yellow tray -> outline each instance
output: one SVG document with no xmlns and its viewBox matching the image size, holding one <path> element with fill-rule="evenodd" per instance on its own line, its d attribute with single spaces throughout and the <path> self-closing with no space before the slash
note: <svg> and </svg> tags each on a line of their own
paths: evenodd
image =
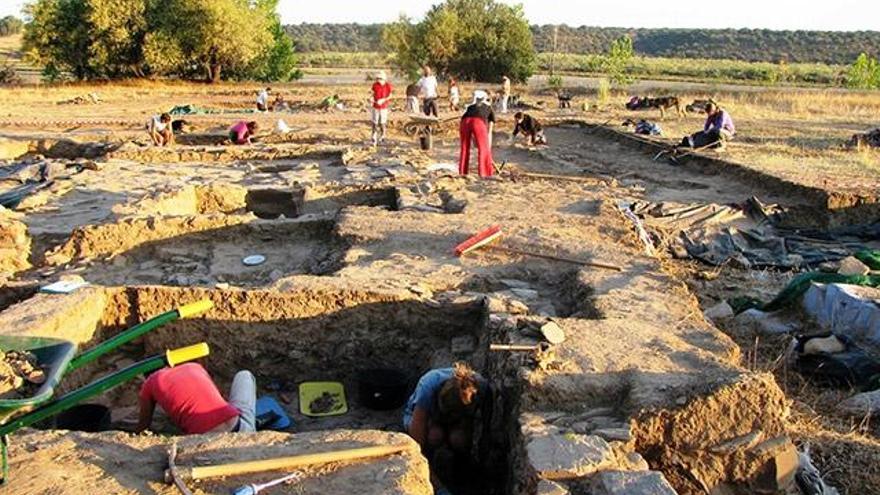
<svg viewBox="0 0 880 495">
<path fill-rule="evenodd" d="M 343 384 L 339 382 L 302 382 L 299 387 L 299 402 L 301 414 L 311 417 L 322 417 L 342 415 L 348 412 L 348 407 Z M 337 396 L 337 407 L 330 411 L 322 413 L 314 413 L 309 411 L 308 406 L 316 399 L 320 397 L 323 393 L 328 393 Z"/>
</svg>

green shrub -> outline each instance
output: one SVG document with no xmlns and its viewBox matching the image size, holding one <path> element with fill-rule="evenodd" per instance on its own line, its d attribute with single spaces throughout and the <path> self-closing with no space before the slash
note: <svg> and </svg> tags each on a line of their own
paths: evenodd
<svg viewBox="0 0 880 495">
<path fill-rule="evenodd" d="M 611 84 L 607 78 L 600 78 L 598 82 L 597 97 L 597 105 L 601 107 L 607 106 L 611 99 Z"/>
<path fill-rule="evenodd" d="M 880 64 L 876 58 L 869 57 L 866 53 L 862 53 L 848 70 L 846 79 L 848 87 L 858 89 L 880 89 Z"/>
<path fill-rule="evenodd" d="M 536 66 L 536 56 L 532 43 L 532 35 L 521 6 L 511 6 L 492 0 L 448 0 L 431 8 L 424 20 L 417 24 L 405 17 L 386 27 L 383 32 L 383 42 L 394 55 L 394 63 L 403 73 L 413 76 L 423 64 L 429 65 L 439 73 L 455 75 L 461 78 L 487 82 L 500 80 L 501 76 L 506 75 L 516 82 L 524 82 L 533 74 Z"/>
<path fill-rule="evenodd" d="M 549 77 L 547 82 L 548 88 L 554 91 L 559 92 L 563 88 L 564 82 L 562 76 L 554 75 Z"/>
</svg>

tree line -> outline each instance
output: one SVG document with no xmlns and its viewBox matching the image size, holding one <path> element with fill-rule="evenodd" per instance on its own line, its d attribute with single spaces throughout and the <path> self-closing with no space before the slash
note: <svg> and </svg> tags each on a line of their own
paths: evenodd
<svg viewBox="0 0 880 495">
<path fill-rule="evenodd" d="M 733 30 L 683 29 L 638 29 L 531 25 L 531 29 L 535 51 L 545 53 L 554 51 L 554 31 L 556 35 L 557 51 L 563 53 L 604 54 L 615 40 L 628 35 L 633 41 L 635 55 L 672 58 L 702 58 L 773 62 L 810 62 L 834 64 L 850 64 L 862 53 L 880 55 L 880 31 L 842 32 L 810 31 L 781 31 L 750 29 Z M 381 36 L 384 25 L 334 24 L 298 24 L 285 26 L 285 30 L 296 42 L 298 51 L 370 52 L 383 51 Z"/>
<path fill-rule="evenodd" d="M 285 34 L 276 11 L 278 0 L 94 0 L 37 0 L 26 5 L 23 49 L 28 60 L 44 68 L 45 79 L 52 80 L 67 72 L 77 79 L 93 79 L 156 76 L 206 79 L 215 82 L 223 78 L 269 80 L 288 79 L 296 74 L 292 40 Z"/>
</svg>

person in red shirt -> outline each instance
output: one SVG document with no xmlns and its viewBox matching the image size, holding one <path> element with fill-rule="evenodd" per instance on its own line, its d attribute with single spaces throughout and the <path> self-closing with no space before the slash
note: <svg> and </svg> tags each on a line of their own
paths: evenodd
<svg viewBox="0 0 880 495">
<path fill-rule="evenodd" d="M 187 363 L 173 368 L 164 368 L 150 375 L 141 388 L 139 395 L 140 414 L 136 432 L 142 432 L 150 427 L 155 409 L 157 404 L 185 434 L 199 434 L 211 432 L 255 432 L 256 387 L 254 375 L 247 371 L 240 371 L 234 377 L 228 401 L 224 399 L 206 370 L 198 363 Z"/>
<path fill-rule="evenodd" d="M 372 133 L 372 141 L 374 146 L 376 146 L 385 139 L 390 109 L 390 101 L 393 90 L 392 85 L 387 82 L 385 71 L 380 71 L 376 74 L 374 83 L 372 86 L 372 106 L 371 111 Z"/>
</svg>

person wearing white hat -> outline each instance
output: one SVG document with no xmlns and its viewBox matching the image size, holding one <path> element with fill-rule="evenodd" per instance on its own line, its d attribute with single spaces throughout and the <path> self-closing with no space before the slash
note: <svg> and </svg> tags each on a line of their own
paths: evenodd
<svg viewBox="0 0 880 495">
<path fill-rule="evenodd" d="M 371 112 L 372 134 L 372 142 L 375 147 L 385 139 L 390 109 L 390 101 L 393 90 L 392 85 L 387 82 L 387 77 L 385 71 L 379 71 L 375 76 L 375 81 L 372 87 L 372 105 Z"/>
<path fill-rule="evenodd" d="M 478 171 L 481 178 L 491 177 L 494 172 L 494 163 L 492 155 L 492 134 L 494 130 L 495 116 L 487 91 L 477 90 L 474 94 L 474 99 L 472 104 L 468 106 L 462 118 L 460 126 L 460 146 L 459 171 L 461 175 L 467 175 L 469 170 L 471 139 L 475 140 L 477 144 L 478 156 Z"/>
</svg>

